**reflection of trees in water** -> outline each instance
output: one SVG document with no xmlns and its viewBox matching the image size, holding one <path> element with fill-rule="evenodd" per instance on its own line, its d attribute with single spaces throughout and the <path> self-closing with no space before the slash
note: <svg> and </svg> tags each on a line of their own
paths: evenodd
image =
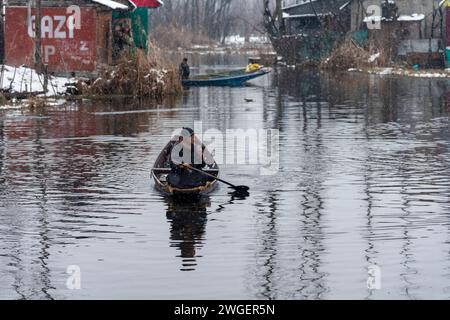
<svg viewBox="0 0 450 320">
<path fill-rule="evenodd" d="M 325 249 L 323 243 L 323 234 L 321 220 L 321 212 L 323 208 L 322 192 L 324 191 L 323 180 L 325 179 L 327 162 L 324 158 L 324 147 L 322 135 L 318 130 L 321 126 L 321 117 L 318 116 L 315 125 L 305 121 L 302 129 L 303 133 L 303 153 L 308 156 L 307 161 L 302 162 L 299 170 L 303 173 L 301 178 L 302 180 L 299 186 L 301 190 L 300 217 L 299 240 L 300 264 L 298 269 L 299 271 L 299 286 L 297 291 L 302 299 L 320 299 L 326 292 L 326 274 L 320 270 L 322 255 Z"/>
<path fill-rule="evenodd" d="M 413 238 L 410 234 L 411 221 L 410 220 L 411 211 L 410 198 L 407 191 L 410 177 L 411 178 L 409 169 L 412 165 L 408 160 L 409 156 L 402 156 L 400 160 L 400 165 L 398 174 L 401 178 L 399 195 L 401 204 L 400 209 L 402 213 L 399 218 L 404 222 L 400 225 L 403 244 L 402 243 L 400 254 L 401 255 L 400 262 L 404 269 L 400 276 L 403 280 L 404 284 L 404 293 L 410 300 L 415 298 L 410 291 L 416 287 L 410 275 L 415 275 L 419 272 L 411 266 L 415 262 L 412 250 Z M 380 181 L 377 181 L 377 177 L 382 176 L 382 173 L 372 168 L 371 164 L 377 162 L 369 156 L 365 162 L 364 173 L 365 192 L 367 203 L 367 215 L 366 232 L 365 237 L 367 241 L 367 247 L 365 250 L 365 258 L 368 264 L 367 267 L 375 265 L 381 268 L 381 276 L 383 273 L 383 261 L 379 261 L 379 249 L 376 249 L 377 239 L 378 237 L 374 219 L 376 218 L 372 210 L 376 207 L 374 193 L 381 193 L 375 189 L 380 187 Z M 367 299 L 371 299 L 375 295 L 376 290 L 367 288 Z"/>
<path fill-rule="evenodd" d="M 291 72 L 287 70 L 287 78 L 282 81 L 280 90 L 293 97 L 298 99 L 303 121 L 303 131 L 302 138 L 309 147 L 302 154 L 306 156 L 306 162 L 318 164 L 316 165 L 307 164 L 301 171 L 313 174 L 311 178 L 305 177 L 304 182 L 303 220 L 302 233 L 308 234 L 308 230 L 314 230 L 312 234 L 320 235 L 320 214 L 321 190 L 320 181 L 315 181 L 312 177 L 322 177 L 323 173 L 319 164 L 324 163 L 320 139 L 320 132 L 314 130 L 321 125 L 320 121 L 322 112 L 319 101 L 326 102 L 329 119 L 338 119 L 354 117 L 357 122 L 365 116 L 366 126 L 382 122 L 402 121 L 407 122 L 412 120 L 410 113 L 415 110 L 409 107 L 411 102 L 422 111 L 424 103 L 431 106 L 430 110 L 423 110 L 422 118 L 426 121 L 436 115 L 440 115 L 441 106 L 436 102 L 436 86 L 430 86 L 431 81 L 404 79 L 371 77 L 356 75 L 321 75 L 318 81 L 318 85 L 312 85 L 319 76 L 301 72 Z M 401 191 L 402 203 L 401 209 L 403 213 L 401 217 L 405 222 L 401 224 L 402 234 L 401 265 L 405 268 L 401 275 L 405 285 L 405 294 L 409 296 L 414 285 L 412 275 L 418 271 L 412 266 L 414 262 L 412 252 L 413 238 L 410 231 L 410 223 L 408 217 L 411 213 L 410 196 L 405 188 L 409 183 L 407 168 L 416 165 L 408 160 L 403 159 L 399 174 L 405 179 L 403 183 L 404 187 Z M 378 265 L 375 237 L 376 231 L 374 227 L 372 183 L 376 185 L 380 183 L 369 165 L 365 173 L 367 203 L 367 247 L 365 254 L 368 265 Z M 320 266 L 320 251 L 324 250 L 319 236 L 305 239 L 301 246 L 303 263 L 301 267 L 302 273 L 301 279 L 312 279 L 307 273 L 316 274 L 316 280 L 322 278 L 315 265 Z M 307 290 L 314 281 L 303 281 L 303 285 L 299 291 L 304 293 L 303 298 L 320 297 L 311 293 L 325 292 L 324 286 L 318 285 L 314 290 Z M 411 92 L 411 85 L 419 90 Z M 308 250 L 309 246 L 315 247 L 315 250 Z M 370 298 L 373 292 L 368 292 Z M 380 161 L 374 158 L 374 162 Z M 312 258 L 318 258 L 316 262 Z M 310 77 L 312 81 L 308 83 Z"/>
<path fill-rule="evenodd" d="M 320 215 L 323 187 L 320 180 L 326 178 L 327 144 L 322 148 L 321 131 L 317 130 L 322 125 L 333 125 L 335 120 L 352 120 L 368 128 L 379 123 L 394 122 L 407 125 L 430 120 L 448 114 L 450 94 L 442 96 L 446 85 L 440 80 L 382 77 L 357 74 L 321 74 L 303 70 L 279 69 L 273 76 L 274 88 L 264 96 L 264 121 L 273 127 L 279 128 L 282 132 L 280 139 L 282 146 L 285 140 L 294 148 L 294 152 L 304 157 L 298 162 L 303 164 L 299 177 L 302 181 L 302 202 L 301 233 L 311 236 L 302 239 L 300 250 L 301 254 L 299 296 L 303 298 L 318 298 L 326 292 L 324 275 L 320 271 L 320 257 L 323 250 Z M 396 137 L 383 141 L 384 127 L 379 130 L 366 130 L 367 160 L 363 158 L 365 187 L 367 206 L 366 231 L 364 235 L 367 245 L 364 254 L 368 265 L 382 266 L 382 250 L 380 238 L 394 230 L 401 246 L 398 262 L 400 283 L 404 295 L 414 299 L 413 292 L 419 282 L 415 274 L 420 270 L 416 260 L 415 240 L 412 225 L 424 207 L 415 205 L 417 188 L 427 185 L 443 184 L 426 175 L 442 177 L 448 170 L 442 153 L 448 151 L 441 147 L 431 147 L 417 148 L 405 157 L 395 150 L 384 155 L 374 154 L 379 143 L 388 150 L 391 143 Z M 286 294 L 280 286 L 279 270 L 287 271 L 281 263 L 282 248 L 279 243 L 275 251 L 265 257 L 270 258 L 269 268 L 271 296 Z M 395 188 L 399 222 L 393 230 L 386 229 L 379 222 L 385 222 L 382 212 L 389 206 L 382 198 L 384 192 L 388 192 Z M 431 136 L 417 138 L 418 143 L 434 143 L 450 135 L 439 127 L 437 132 L 432 129 Z M 304 140 L 305 150 L 298 150 L 294 140 L 286 138 L 287 134 L 297 135 L 300 141 Z M 404 179 L 397 182 L 401 187 L 391 185 L 385 178 L 391 175 L 390 170 L 396 170 L 395 178 Z M 277 227 L 271 225 L 272 229 L 263 229 L 276 237 Z M 396 143 L 402 143 L 401 139 L 410 138 L 400 131 Z M 377 292 L 368 290 L 368 298 L 373 298 Z M 292 160 L 285 152 L 280 158 Z M 377 140 L 372 144 L 370 140 L 372 133 Z M 417 168 L 428 162 L 427 168 Z M 276 239 L 268 243 L 276 246 Z M 298 105 L 299 113 L 292 112 Z M 270 223 L 279 223 L 276 217 Z M 390 167 L 391 162 L 400 166 Z M 383 251 L 392 252 L 387 246 Z M 439 189 L 440 196 L 446 191 Z M 261 231 L 261 238 L 267 235 Z M 265 270 L 258 264 L 260 271 Z M 258 288 L 264 288 L 261 282 Z M 432 194 L 425 190 L 427 196 Z M 269 206 L 265 203 L 260 206 Z"/>
<path fill-rule="evenodd" d="M 151 110 L 157 110 L 158 107 L 165 109 L 164 114 L 165 118 L 176 118 L 179 111 L 169 111 L 176 107 L 177 100 L 165 100 L 161 106 L 152 100 L 130 98 L 101 101 L 87 101 L 76 105 L 72 112 L 69 110 L 65 112 L 59 126 L 53 131 L 61 133 L 64 137 L 76 136 L 87 136 L 96 135 L 133 136 L 148 131 L 149 128 L 160 128 L 159 117 L 158 112 L 151 112 Z M 97 114 L 103 112 L 112 114 Z"/>
<path fill-rule="evenodd" d="M 365 106 L 364 99 L 366 97 L 369 83 L 367 76 L 357 76 L 344 73 L 335 74 L 326 72 L 322 72 L 315 68 L 293 69 L 279 69 L 280 75 L 273 79 L 274 85 L 278 86 L 279 94 L 283 96 L 283 100 L 288 103 L 298 103 L 300 119 L 305 126 L 307 122 L 312 120 L 316 121 L 321 125 L 323 115 L 328 119 L 348 119 L 353 121 L 357 121 L 363 118 L 363 111 Z"/>
<path fill-rule="evenodd" d="M 256 268 L 252 278 L 256 277 L 249 286 L 254 287 L 256 298 L 261 299 L 321 299 L 326 291 L 326 284 L 325 273 L 320 270 L 321 264 L 321 256 L 324 250 L 322 242 L 323 236 L 320 219 L 320 211 L 322 207 L 321 192 L 313 187 L 303 191 L 303 199 L 301 203 L 301 210 L 300 225 L 297 239 L 298 247 L 298 255 L 294 252 L 289 251 L 292 257 L 286 260 L 282 253 L 284 248 L 278 241 L 279 235 L 278 219 L 279 211 L 278 207 L 279 201 L 279 196 L 278 192 L 269 191 L 263 200 L 257 203 L 258 212 L 257 223 L 259 227 L 257 235 L 257 255 Z"/>
<path fill-rule="evenodd" d="M 382 267 L 378 257 L 379 252 L 376 247 L 376 233 L 374 225 L 374 212 L 373 214 L 375 199 L 373 192 L 373 186 L 376 185 L 376 169 L 372 168 L 371 164 L 374 160 L 371 156 L 371 151 L 368 147 L 366 150 L 367 153 L 363 168 L 364 192 L 367 201 L 366 218 L 366 228 L 364 236 L 367 242 L 367 247 L 364 251 L 365 259 L 367 263 L 366 269 L 368 278 L 369 276 L 369 267 L 374 266 Z M 365 137 L 367 146 L 370 142 L 370 135 L 367 130 L 371 123 L 370 107 L 365 107 Z M 371 299 L 375 292 L 374 289 L 367 288 L 367 294 L 366 299 Z"/>
<path fill-rule="evenodd" d="M 313 101 L 315 102 L 320 101 L 322 89 L 323 74 L 314 68 L 305 68 L 300 70 L 278 69 L 279 75 L 273 78 L 273 85 L 278 88 L 279 94 L 283 96 L 300 97 L 308 101 Z"/>
<path fill-rule="evenodd" d="M 4 192 L 5 190 L 5 184 L 6 180 L 4 176 L 5 156 L 5 152 L 6 148 L 5 144 L 6 144 L 5 140 L 4 131 L 4 120 L 2 116 L 0 116 L 0 194 Z"/>
<path fill-rule="evenodd" d="M 413 121 L 414 111 L 419 111 L 423 113 L 423 121 L 448 114 L 450 107 L 450 94 L 444 94 L 448 86 L 445 81 L 433 79 L 418 79 L 403 77 L 386 77 L 356 73 L 336 73 L 322 72 L 313 68 L 294 69 L 280 68 L 273 79 L 273 84 L 285 100 L 299 97 L 299 102 L 311 108 L 320 102 L 327 104 L 330 119 L 354 118 L 356 122 L 365 115 L 370 124 L 383 123 L 398 121 L 403 122 Z"/>
<path fill-rule="evenodd" d="M 23 120 L 5 122 L 0 119 L 0 187 L 1 207 L 7 211 L 1 218 L 1 223 L 8 228 L 1 233 L 9 241 L 4 241 L 1 255 L 7 266 L 5 279 L 12 278 L 11 282 L 4 285 L 16 292 L 20 299 L 52 299 L 51 291 L 53 289 L 49 262 L 52 239 L 59 236 L 76 241 L 78 231 L 99 233 L 94 228 L 101 225 L 88 220 L 92 218 L 114 218 L 100 213 L 96 216 L 84 213 L 80 207 L 91 203 L 101 195 L 104 199 L 110 186 L 104 178 L 94 184 L 97 189 L 93 189 L 91 183 L 104 169 L 105 163 L 109 165 L 119 162 L 124 163 L 123 155 L 127 156 L 127 161 L 133 157 L 133 152 L 124 153 L 124 146 L 119 143 L 93 143 L 88 137 L 111 135 L 131 135 L 149 130 L 149 124 L 153 131 L 161 130 L 161 125 L 153 127 L 153 123 L 159 123 L 157 113 L 134 113 L 115 116 L 96 116 L 94 112 L 136 109 L 152 109 L 151 105 L 139 101 L 132 105 L 126 102 L 113 104 L 111 101 L 97 102 L 69 103 L 54 109 L 50 107 L 44 111 L 24 110 Z M 165 117 L 178 117 L 177 112 L 166 112 Z M 103 235 L 107 231 L 99 230 Z M 116 175 L 110 179 L 117 179 Z M 117 181 L 110 182 L 117 185 Z M 90 229 L 84 230 L 87 225 Z"/>
<path fill-rule="evenodd" d="M 68 195 L 64 200 L 66 206 L 70 206 L 89 202 L 95 195 L 89 188 L 90 182 L 98 177 L 105 166 L 116 162 L 117 166 L 113 170 L 121 169 L 125 162 L 132 163 L 136 160 L 136 152 L 143 152 L 135 148 L 127 142 L 102 140 L 107 136 L 133 136 L 150 130 L 157 135 L 163 128 L 157 112 L 144 112 L 149 109 L 156 109 L 156 101 L 133 99 L 116 99 L 109 100 L 86 101 L 75 103 L 68 103 L 55 109 L 49 108 L 46 115 L 51 115 L 51 120 L 37 121 L 31 117 L 23 122 L 12 122 L 8 124 L 7 133 L 10 137 L 11 142 L 20 139 L 33 141 L 31 145 L 38 143 L 35 137 L 38 130 L 42 130 L 41 139 L 56 139 L 49 144 L 46 161 L 49 166 L 47 179 L 51 179 L 55 188 Z M 4 155 L 10 160 L 9 171 L 18 172 L 22 175 L 26 171 L 23 167 L 15 164 L 20 162 L 12 160 L 20 157 L 23 163 L 31 164 L 35 161 L 34 157 L 27 148 L 20 148 L 18 152 L 14 150 L 14 156 Z M 177 111 L 172 112 L 168 110 L 175 106 L 175 101 L 168 100 L 163 106 L 165 118 L 175 118 L 179 116 Z M 97 187 L 105 190 L 118 181 L 102 181 L 97 183 Z M 41 116 L 40 111 L 28 111 L 27 116 Z M 96 112 L 113 112 L 113 114 L 97 115 Z M 91 137 L 99 137 L 97 141 L 92 141 Z M 81 195 L 74 198 L 73 193 Z M 24 190 L 16 190 L 20 193 Z M 13 181 L 12 187 L 16 186 Z"/>
<path fill-rule="evenodd" d="M 370 161 L 370 155 L 365 163 L 364 172 L 364 192 L 366 196 L 367 206 L 366 219 L 366 232 L 365 237 L 367 241 L 367 248 L 363 251 L 365 251 L 365 259 L 367 262 L 367 268 L 374 265 L 380 266 L 377 257 L 378 252 L 375 246 L 374 237 L 375 239 L 375 233 L 373 223 L 374 216 L 373 218 L 374 197 L 372 193 L 372 186 L 373 182 L 372 180 L 373 170 L 369 165 Z M 368 290 L 367 300 L 371 298 L 374 292 L 373 290 L 369 289 Z"/>
<path fill-rule="evenodd" d="M 369 265 L 380 265 L 379 256 L 381 249 L 376 249 L 376 244 L 380 242 L 380 236 L 389 231 L 376 224 L 376 218 L 383 218 L 374 214 L 374 208 L 379 208 L 380 204 L 376 203 L 375 195 L 381 196 L 386 192 L 392 193 L 391 188 L 399 188 L 397 201 L 400 209 L 399 219 L 402 221 L 397 225 L 399 232 L 398 238 L 402 243 L 400 252 L 399 263 L 403 268 L 398 277 L 403 281 L 401 289 L 407 298 L 416 299 L 411 290 L 418 288 L 416 276 L 418 272 L 416 261 L 414 257 L 414 237 L 411 232 L 418 229 L 415 223 L 418 213 L 424 219 L 422 206 L 417 206 L 411 202 L 418 201 L 413 194 L 433 195 L 425 191 L 420 190 L 428 185 L 434 185 L 437 189 L 440 183 L 436 184 L 433 177 L 438 170 L 441 180 L 448 173 L 447 166 L 441 154 L 445 150 L 437 147 L 416 147 L 413 151 L 391 152 L 383 156 L 379 154 L 372 154 L 373 150 L 367 150 L 370 154 L 365 161 L 364 178 L 368 205 L 367 210 L 367 223 L 365 236 L 367 240 L 366 259 Z M 414 133 L 415 129 L 413 125 L 417 122 L 427 122 L 436 117 L 440 117 L 448 113 L 445 107 L 445 97 L 442 93 L 447 85 L 441 80 L 397 78 L 386 78 L 379 82 L 376 87 L 383 103 L 381 113 L 378 109 L 378 97 L 368 96 L 372 102 L 367 109 L 366 122 L 367 126 L 379 122 L 391 122 L 404 123 L 412 125 L 410 130 Z M 434 133 L 430 136 L 422 136 L 414 139 L 413 142 L 424 143 L 434 143 L 437 136 L 446 135 L 447 130 L 439 130 L 438 134 Z M 398 179 L 398 187 L 385 179 L 389 174 Z M 404 132 L 397 133 L 389 132 L 395 138 L 406 138 Z M 368 298 L 372 298 L 377 293 L 368 289 Z M 374 131 L 373 138 L 378 139 L 378 131 Z M 372 137 L 367 132 L 368 145 Z M 386 130 L 379 130 L 380 135 L 385 134 Z M 383 165 L 380 159 L 384 159 L 388 163 Z M 428 163 L 424 168 L 422 163 Z"/>
<path fill-rule="evenodd" d="M 393 249 L 389 246 L 382 247 L 386 240 L 396 240 L 392 246 L 398 243 L 400 247 L 399 254 L 394 261 L 398 264 L 399 270 L 398 279 L 398 288 L 404 296 L 410 299 L 416 299 L 415 294 L 424 289 L 420 285 L 419 269 L 424 267 L 421 257 L 421 251 L 416 249 L 421 242 L 417 236 L 417 232 L 424 231 L 434 224 L 434 219 L 441 219 L 440 215 L 445 216 L 445 209 L 437 210 L 433 205 L 440 205 L 442 200 L 438 199 L 448 190 L 447 183 L 441 181 L 448 181 L 448 166 L 442 153 L 447 151 L 439 148 L 416 147 L 412 150 L 406 152 L 391 151 L 384 155 L 369 153 L 364 164 L 365 191 L 367 198 L 367 220 L 365 238 L 368 244 L 364 254 L 369 265 L 377 265 L 383 267 L 388 262 L 379 260 Z M 394 225 L 386 224 L 385 217 L 388 212 L 391 219 L 395 218 L 399 220 Z M 377 295 L 376 291 L 368 290 L 368 299 Z M 383 197 L 384 193 L 389 195 L 389 203 L 384 202 Z M 442 244 L 439 239 L 436 245 L 438 249 Z M 385 164 L 380 163 L 380 158 L 385 159 Z M 424 137 L 425 141 L 434 139 L 429 137 Z M 432 206 L 428 210 L 427 206 Z M 391 199 L 395 195 L 395 199 Z"/>
<path fill-rule="evenodd" d="M 61 192 L 61 211 L 65 214 L 66 224 L 75 221 L 72 231 L 79 230 L 80 223 L 85 222 L 81 218 L 87 219 L 92 218 L 92 214 L 83 215 L 83 207 L 92 203 L 100 197 L 106 198 L 112 185 L 118 184 L 116 172 L 135 160 L 133 158 L 139 150 L 135 150 L 119 141 L 102 141 L 103 136 L 132 136 L 148 130 L 148 126 L 157 121 L 156 113 L 139 112 L 139 110 L 153 109 L 154 102 L 150 102 L 132 99 L 115 99 L 102 101 L 89 101 L 61 107 L 62 111 L 58 110 L 54 111 L 57 115 L 51 125 L 47 122 L 42 123 L 41 127 L 45 128 L 47 134 L 42 138 L 59 138 L 50 145 L 51 151 L 47 156 L 48 171 L 53 183 L 52 187 Z M 109 169 L 110 178 L 97 179 L 100 175 L 104 175 L 105 166 L 115 164 L 113 168 Z M 119 114 L 103 115 L 96 115 L 95 112 L 119 112 Z M 33 124 L 31 132 L 34 133 L 39 129 Z M 100 137 L 98 142 L 92 141 L 90 137 Z M 23 155 L 30 158 L 30 162 L 36 161 L 33 156 Z M 95 190 L 92 186 L 92 180 L 96 180 Z M 137 112 L 126 113 L 129 109 Z"/>
<path fill-rule="evenodd" d="M 258 251 L 257 255 L 256 278 L 256 297 L 259 299 L 277 299 L 279 293 L 277 287 L 278 285 L 275 273 L 281 266 L 277 266 L 278 234 L 277 225 L 278 203 L 278 194 L 275 192 L 267 192 L 266 197 L 260 202 L 256 204 L 258 213 L 257 224 L 261 227 L 258 231 L 257 239 L 260 239 L 257 244 Z"/>
<path fill-rule="evenodd" d="M 51 284 L 51 276 L 48 262 L 50 255 L 51 239 L 49 235 L 50 229 L 50 224 L 47 207 L 48 197 L 48 182 L 46 178 L 48 175 L 48 170 L 45 158 L 47 151 L 42 143 L 43 129 L 38 123 L 38 127 L 35 133 L 35 139 L 33 147 L 31 151 L 34 161 L 30 166 L 30 173 L 38 182 L 36 187 L 30 186 L 34 193 L 34 197 L 37 207 L 37 212 L 30 217 L 15 217 L 10 221 L 3 221 L 2 224 L 11 229 L 5 234 L 6 240 L 4 243 L 2 256 L 10 261 L 6 264 L 12 269 L 11 273 L 13 280 L 10 286 L 16 293 L 20 299 L 52 299 L 50 290 L 54 289 Z M 25 209 L 7 205 L 7 210 L 24 215 L 29 215 L 31 211 Z M 29 230 L 25 235 L 22 230 Z"/>
<path fill-rule="evenodd" d="M 290 154 L 281 154 L 282 161 L 292 160 L 292 156 L 301 157 L 294 162 L 301 166 L 295 169 L 293 173 L 301 181 L 299 194 L 301 198 L 300 213 L 295 217 L 298 222 L 297 235 L 295 242 L 298 251 L 287 251 L 293 256 L 286 260 L 284 243 L 278 241 L 280 231 L 279 220 L 279 203 L 280 195 L 279 191 L 271 190 L 266 191 L 263 198 L 255 204 L 258 214 L 256 223 L 257 227 L 257 257 L 255 269 L 250 286 L 251 290 L 255 290 L 255 297 L 265 299 L 320 299 L 326 291 L 326 284 L 325 273 L 321 271 L 321 257 L 324 251 L 321 222 L 322 198 L 323 187 L 322 182 L 326 167 L 324 156 L 324 147 L 320 130 L 322 123 L 323 103 L 326 98 L 326 93 L 321 85 L 321 75 L 311 69 L 304 72 L 293 72 L 281 68 L 273 78 L 277 89 L 264 94 L 264 103 L 265 107 L 263 115 L 264 121 L 282 132 L 280 139 L 280 144 L 295 145 Z M 291 112 L 287 117 L 286 111 L 293 99 L 298 98 L 299 113 L 293 117 Z M 299 122 L 303 122 L 303 127 L 298 126 Z"/>
<path fill-rule="evenodd" d="M 321 212 L 323 204 L 321 194 L 321 186 L 312 184 L 304 190 L 303 197 L 301 204 L 301 217 L 300 234 L 301 236 L 299 245 L 300 255 L 299 277 L 300 283 L 297 291 L 303 299 L 320 299 L 326 291 L 326 284 L 325 273 L 320 270 L 321 264 L 321 256 L 324 251 L 324 247 L 322 241 L 324 236 L 323 235 L 321 223 Z"/>
<path fill-rule="evenodd" d="M 388 78 L 381 81 L 380 80 L 379 87 L 382 106 L 381 104 L 381 120 L 383 123 L 392 122 L 396 122 L 398 119 L 398 110 L 399 106 L 398 101 L 398 82 L 394 79 Z"/>
<path fill-rule="evenodd" d="M 371 124 L 393 122 L 408 123 L 410 124 L 416 121 L 428 121 L 436 117 L 447 115 L 447 111 L 442 107 L 441 98 L 446 89 L 447 85 L 442 80 L 382 77 L 373 79 L 369 82 L 367 99 L 368 113 Z M 421 119 L 415 119 L 420 112 Z"/>
<path fill-rule="evenodd" d="M 34 157 L 36 160 L 34 163 L 34 169 L 36 177 L 39 181 L 39 194 L 36 196 L 39 202 L 38 206 L 39 208 L 38 217 L 37 221 L 38 221 L 39 246 L 40 246 L 38 257 L 41 271 L 39 273 L 38 278 L 39 288 L 46 299 L 52 299 L 49 291 L 54 288 L 51 286 L 50 271 L 48 264 L 50 244 L 49 232 L 50 232 L 47 204 L 47 191 L 48 189 L 46 177 L 48 173 L 48 170 L 45 158 L 46 150 L 43 145 L 42 138 L 41 126 L 38 125 L 37 134 L 35 144 L 36 148 Z"/>
<path fill-rule="evenodd" d="M 204 244 L 204 239 L 207 220 L 207 209 L 210 205 L 209 197 L 199 202 L 186 203 L 178 202 L 168 199 L 166 216 L 170 225 L 170 246 L 178 249 L 180 253 L 178 257 L 182 257 L 182 264 L 181 271 L 195 271 L 197 264 L 197 258 L 202 257 L 199 253 Z"/>
<path fill-rule="evenodd" d="M 418 275 L 418 270 L 412 266 L 415 261 L 412 250 L 413 238 L 410 234 L 410 227 L 412 227 L 411 217 L 411 200 L 407 188 L 412 177 L 409 168 L 413 165 L 409 160 L 409 156 L 402 156 L 400 163 L 399 174 L 402 177 L 400 194 L 401 208 L 402 214 L 400 218 L 403 222 L 402 228 L 403 242 L 400 253 L 402 261 L 400 262 L 404 269 L 404 270 L 400 275 L 404 282 L 404 290 L 408 299 L 415 299 L 414 295 L 411 293 L 411 289 L 417 288 L 413 280 L 415 280 L 410 275 Z"/>
</svg>

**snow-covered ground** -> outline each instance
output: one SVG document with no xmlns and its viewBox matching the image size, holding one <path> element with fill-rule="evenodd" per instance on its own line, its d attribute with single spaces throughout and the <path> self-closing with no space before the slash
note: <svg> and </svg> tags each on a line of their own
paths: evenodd
<svg viewBox="0 0 450 320">
<path fill-rule="evenodd" d="M 376 53 L 376 54 L 371 55 L 368 60 L 369 63 L 371 63 L 375 61 L 379 58 L 381 54 L 380 53 Z"/>
<path fill-rule="evenodd" d="M 6 65 L 0 65 L 0 88 L 4 90 L 8 90 L 11 92 L 19 93 L 36 92 L 43 92 L 44 76 L 37 74 L 35 70 L 23 66 L 19 67 L 14 67 Z M 61 77 L 49 77 L 48 91 L 45 95 L 50 96 L 61 95 L 66 92 L 67 88 L 66 84 L 75 82 L 75 80 L 73 79 Z"/>
<path fill-rule="evenodd" d="M 393 75 L 413 77 L 424 78 L 450 78 L 450 69 L 442 70 L 423 70 L 417 71 L 408 69 L 396 68 L 375 68 L 363 70 L 361 69 L 352 68 L 347 70 L 350 72 L 363 72 L 371 74 L 382 75 Z"/>
<path fill-rule="evenodd" d="M 23 108 L 30 107 L 30 104 L 31 100 L 29 99 L 19 100 L 14 98 L 9 101 L 4 105 L 0 105 L 0 110 L 18 110 Z M 54 98 L 45 98 L 45 104 L 46 107 L 60 106 L 67 102 L 67 100 Z M 44 99 L 44 98 L 40 98 L 40 99 Z"/>
<path fill-rule="evenodd" d="M 239 46 L 243 46 L 245 43 L 245 37 L 238 35 L 233 35 L 225 38 L 225 44 L 228 45 Z M 265 36 L 250 36 L 249 39 L 249 43 L 252 44 L 266 44 L 270 43 L 270 40 Z"/>
</svg>

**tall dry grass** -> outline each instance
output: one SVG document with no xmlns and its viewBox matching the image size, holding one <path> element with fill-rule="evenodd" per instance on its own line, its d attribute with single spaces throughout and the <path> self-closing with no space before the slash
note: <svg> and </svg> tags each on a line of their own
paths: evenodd
<svg viewBox="0 0 450 320">
<path fill-rule="evenodd" d="M 8 102 L 8 100 L 4 94 L 0 92 L 0 106 L 3 106 L 7 104 Z"/>
<path fill-rule="evenodd" d="M 323 69 L 335 71 L 346 70 L 351 68 L 364 69 L 374 67 L 387 67 L 389 64 L 389 60 L 387 52 L 384 49 L 371 44 L 364 48 L 355 44 L 351 39 L 347 38 L 341 43 L 337 44 L 329 57 L 321 61 L 320 66 Z M 375 59 L 370 59 L 375 55 L 379 56 Z"/>
<path fill-rule="evenodd" d="M 129 95 L 161 99 L 167 96 L 182 93 L 182 87 L 178 72 L 177 66 L 164 58 L 163 52 L 151 43 L 149 50 L 150 54 L 146 55 L 143 51 L 138 49 L 135 53 L 123 55 L 116 65 L 107 67 L 102 70 L 99 77 L 91 83 L 79 83 L 79 91 L 84 95 Z"/>
</svg>

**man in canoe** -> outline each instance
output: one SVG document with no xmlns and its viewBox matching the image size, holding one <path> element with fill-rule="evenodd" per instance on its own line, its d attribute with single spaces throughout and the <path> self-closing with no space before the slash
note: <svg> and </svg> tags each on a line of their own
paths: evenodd
<svg viewBox="0 0 450 320">
<path fill-rule="evenodd" d="M 188 64 L 188 59 L 186 58 L 185 57 L 180 65 L 179 69 L 179 73 L 182 80 L 184 80 L 189 79 L 190 75 L 190 68 Z"/>
<path fill-rule="evenodd" d="M 206 176 L 198 172 L 189 169 L 186 165 L 191 166 L 197 169 L 204 169 L 208 165 L 206 161 L 209 155 L 205 154 L 205 147 L 199 140 L 191 128 L 183 128 L 182 133 L 179 137 L 178 140 L 169 151 L 170 153 L 170 161 L 171 171 L 167 177 L 167 181 L 171 186 L 183 189 L 188 188 L 194 188 L 206 184 L 207 180 L 208 180 Z"/>
</svg>

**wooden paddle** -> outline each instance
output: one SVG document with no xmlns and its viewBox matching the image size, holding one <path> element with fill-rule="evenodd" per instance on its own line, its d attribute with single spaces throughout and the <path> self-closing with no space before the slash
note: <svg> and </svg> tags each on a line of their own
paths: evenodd
<svg viewBox="0 0 450 320">
<path fill-rule="evenodd" d="M 237 186 L 232 184 L 213 175 L 196 168 L 184 163 L 182 163 L 181 166 L 183 166 L 189 169 L 203 174 L 214 179 L 226 184 L 232 188 L 239 193 L 248 193 L 248 192 L 250 188 L 247 186 L 243 185 Z"/>
</svg>

